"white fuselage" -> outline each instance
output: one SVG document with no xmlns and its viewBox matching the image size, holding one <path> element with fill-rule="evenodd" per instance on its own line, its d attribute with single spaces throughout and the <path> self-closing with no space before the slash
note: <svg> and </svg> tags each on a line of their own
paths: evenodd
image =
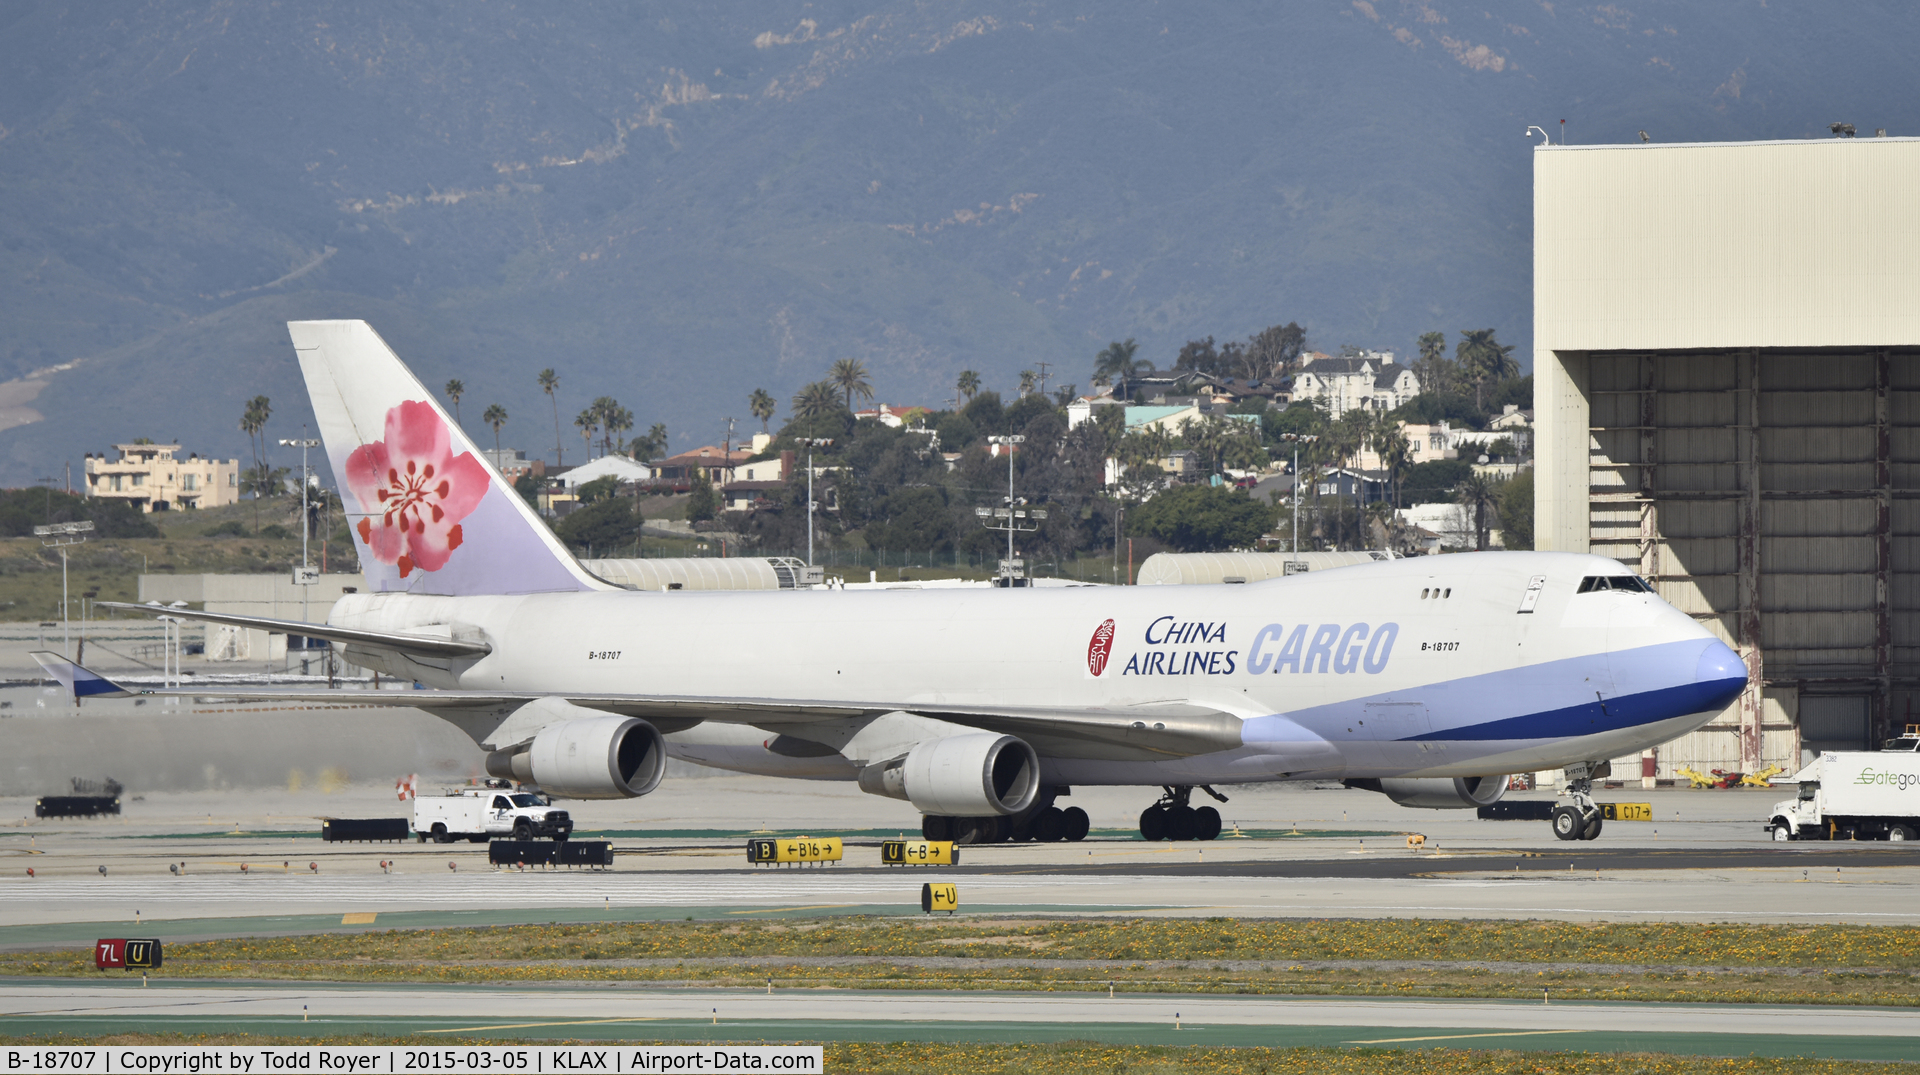
<svg viewBox="0 0 1920 1075">
<path fill-rule="evenodd" d="M 896 710 L 1010 707 L 1116 711 L 1129 706 L 1186 704 L 1241 718 L 1239 746 L 1192 756 L 1145 760 L 1057 742 L 1038 748 L 1050 780 L 1088 784 L 1226 783 L 1292 777 L 1481 776 L 1615 757 L 1664 742 L 1707 721 L 1737 694 L 1745 672 L 1731 652 L 1691 618 L 1648 593 L 1575 592 L 1584 576 L 1622 573 L 1618 561 L 1569 554 L 1489 553 L 1398 560 L 1245 585 L 984 590 L 550 593 L 491 597 L 349 595 L 332 610 L 334 624 L 397 631 L 436 627 L 492 643 L 493 653 L 472 663 L 412 670 L 430 686 L 495 691 L 782 700 Z M 758 774 L 852 779 L 860 766 L 914 741 L 966 729 L 896 711 L 883 717 L 821 723 L 817 735 L 792 722 L 710 722 L 668 735 L 669 750 L 682 757 Z M 775 734 L 825 743 L 832 750 L 775 751 Z M 1521 611 L 1530 583 L 1539 579 L 1531 611 Z"/>
</svg>

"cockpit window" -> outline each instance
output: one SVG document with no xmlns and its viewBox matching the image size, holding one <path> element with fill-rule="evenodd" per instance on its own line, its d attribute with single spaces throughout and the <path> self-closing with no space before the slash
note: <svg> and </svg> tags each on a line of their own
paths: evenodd
<svg viewBox="0 0 1920 1075">
<path fill-rule="evenodd" d="M 1643 593 L 1652 593 L 1653 589 L 1650 584 L 1637 576 L 1629 575 L 1612 575 L 1610 576 L 1590 576 L 1583 578 L 1577 592 L 1582 594 L 1592 592 L 1608 590 Z"/>
</svg>

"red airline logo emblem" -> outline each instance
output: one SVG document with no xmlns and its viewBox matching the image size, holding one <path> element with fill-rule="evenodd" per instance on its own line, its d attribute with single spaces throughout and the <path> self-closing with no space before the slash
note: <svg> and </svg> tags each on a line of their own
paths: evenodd
<svg viewBox="0 0 1920 1075">
<path fill-rule="evenodd" d="M 1090 640 L 1087 655 L 1087 665 L 1090 675 L 1097 678 L 1103 673 L 1111 654 L 1115 625 L 1113 619 L 1108 619 L 1096 629 Z"/>
</svg>

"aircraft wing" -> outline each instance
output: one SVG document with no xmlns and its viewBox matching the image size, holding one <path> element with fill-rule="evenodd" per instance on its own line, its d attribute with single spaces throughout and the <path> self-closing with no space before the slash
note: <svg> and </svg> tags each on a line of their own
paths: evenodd
<svg viewBox="0 0 1920 1075">
<path fill-rule="evenodd" d="M 484 641 L 420 634 L 378 631 L 316 623 L 121 602 L 98 602 L 96 607 L 226 625 L 277 633 L 324 639 L 335 642 L 394 651 L 412 656 L 442 660 L 461 657 L 481 657 L 490 654 L 492 647 Z"/>
<path fill-rule="evenodd" d="M 1108 708 L 938 705 L 907 701 L 896 704 L 855 704 L 825 700 L 444 690 L 280 689 L 211 684 L 176 688 L 124 686 L 50 651 L 34 651 L 34 659 L 77 698 L 129 697 L 179 697 L 290 704 L 361 705 L 429 710 L 511 709 L 543 697 L 559 697 L 578 706 L 656 721 L 670 730 L 709 721 L 760 726 L 877 716 L 890 712 L 905 712 L 1025 738 L 1042 752 L 1085 756 L 1088 747 L 1104 748 L 1118 758 L 1192 756 L 1241 746 L 1240 717 L 1206 706 L 1176 701 Z"/>
</svg>

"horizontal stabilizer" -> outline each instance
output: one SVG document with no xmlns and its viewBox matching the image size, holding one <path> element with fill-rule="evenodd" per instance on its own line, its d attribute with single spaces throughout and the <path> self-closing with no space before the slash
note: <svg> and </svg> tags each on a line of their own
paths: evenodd
<svg viewBox="0 0 1920 1075">
<path fill-rule="evenodd" d="M 125 697 L 133 693 L 108 679 L 69 660 L 60 654 L 49 651 L 32 651 L 31 656 L 76 699 L 96 697 Z"/>
<path fill-rule="evenodd" d="M 346 644 L 389 650 L 414 656 L 441 659 L 486 656 L 493 647 L 481 641 L 341 627 L 324 623 L 314 623 L 121 602 L 98 602 L 96 607 L 240 627 L 273 633 L 315 638 Z"/>
</svg>

